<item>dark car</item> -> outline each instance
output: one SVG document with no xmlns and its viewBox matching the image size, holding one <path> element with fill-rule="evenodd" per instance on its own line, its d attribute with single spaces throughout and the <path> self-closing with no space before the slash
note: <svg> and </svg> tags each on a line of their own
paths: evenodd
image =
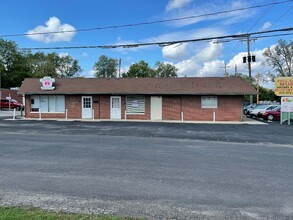
<svg viewBox="0 0 293 220">
<path fill-rule="evenodd" d="M 265 120 L 273 121 L 274 120 L 280 120 L 281 107 L 279 106 L 275 108 L 274 109 L 265 111 L 260 114 L 259 117 Z"/>
<path fill-rule="evenodd" d="M 23 107 L 23 105 L 19 102 L 13 99 L 8 100 L 10 99 L 1 98 L 1 109 L 10 109 L 8 108 L 12 109 L 21 110 Z"/>
</svg>

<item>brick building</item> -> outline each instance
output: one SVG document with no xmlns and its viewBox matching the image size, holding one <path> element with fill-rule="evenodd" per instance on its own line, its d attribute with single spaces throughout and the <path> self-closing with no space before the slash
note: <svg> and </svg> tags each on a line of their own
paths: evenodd
<svg viewBox="0 0 293 220">
<path fill-rule="evenodd" d="M 242 121 L 242 115 L 243 99 L 244 95 L 256 95 L 256 90 L 240 77 L 212 77 L 162 78 L 96 78 L 52 79 L 48 77 L 43 79 L 25 79 L 19 91 L 25 98 L 25 114 L 26 118 L 39 118 L 96 119 L 127 120 L 133 119 L 158 121 L 162 120 L 191 121 Z"/>
</svg>

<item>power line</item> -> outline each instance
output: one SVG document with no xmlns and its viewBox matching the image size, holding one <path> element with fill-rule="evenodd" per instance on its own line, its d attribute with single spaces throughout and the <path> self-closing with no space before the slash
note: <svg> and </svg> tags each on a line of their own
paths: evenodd
<svg viewBox="0 0 293 220">
<path fill-rule="evenodd" d="M 256 32 L 244 34 L 232 35 L 221 36 L 202 38 L 195 39 L 181 40 L 174 41 L 154 42 L 144 43 L 128 44 L 124 44 L 102 45 L 80 46 L 70 46 L 54 47 L 50 47 L 28 48 L 19 48 L 22 50 L 50 50 L 71 49 L 92 49 L 97 48 L 104 49 L 125 48 L 131 48 L 147 46 L 152 46 L 156 45 L 163 46 L 168 46 L 176 44 L 185 43 L 191 43 L 196 42 L 209 41 L 223 39 L 239 40 L 240 39 L 247 38 L 247 36 L 256 35 L 266 34 L 270 33 L 283 32 L 293 31 L 293 28 L 284 28 L 282 29 L 272 30 Z M 256 36 L 256 38 L 260 37 L 262 36 Z M 268 37 L 268 35 L 267 35 L 263 37 Z"/>
<path fill-rule="evenodd" d="M 161 20 L 146 22 L 128 24 L 118 25 L 106 26 L 104 27 L 86 28 L 74 30 L 60 31 L 45 32 L 31 33 L 14 34 L 0 35 L 0 38 L 8 37 L 29 36 L 33 35 L 52 34 L 62 33 L 77 32 L 95 31 L 99 30 L 112 29 L 130 27 L 147 25 L 170 22 L 179 21 L 197 18 L 208 16 L 218 15 L 223 14 L 252 9 L 265 7 L 266 6 L 277 5 L 292 2 L 293 0 L 287 0 L 285 1 L 272 3 L 259 5 L 252 6 L 248 7 L 222 11 L 211 13 L 203 14 L 199 15 L 189 16 L 178 18 L 169 19 Z"/>
<path fill-rule="evenodd" d="M 258 18 L 248 31 L 248 32 L 252 30 L 266 15 L 272 8 L 276 2 L 276 0 L 273 0 L 269 5 L 268 7 Z"/>
<path fill-rule="evenodd" d="M 272 8 L 277 2 L 276 1 L 278 0 L 271 0 L 273 1 L 265 6 L 269 6 L 268 7 L 258 18 L 253 25 L 249 28 L 247 32 L 250 32 L 259 22 Z M 232 51 L 233 54 L 239 47 L 240 45 L 240 42 L 238 42 Z M 231 54 L 228 58 L 227 57 L 225 61 L 226 63 L 228 59 L 232 58 Z M 286 11 L 285 15 L 287 13 Z"/>
</svg>

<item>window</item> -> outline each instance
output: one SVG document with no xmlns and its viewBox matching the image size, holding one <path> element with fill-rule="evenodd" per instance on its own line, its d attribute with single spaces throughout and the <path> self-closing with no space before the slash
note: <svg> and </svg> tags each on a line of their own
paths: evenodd
<svg viewBox="0 0 293 220">
<path fill-rule="evenodd" d="M 143 96 L 127 96 L 126 99 L 126 113 L 135 114 L 144 114 L 145 112 L 145 97 Z"/>
<path fill-rule="evenodd" d="M 202 108 L 217 108 L 217 103 L 218 99 L 217 96 L 202 96 L 201 99 L 201 104 Z"/>
<path fill-rule="evenodd" d="M 37 96 L 31 96 L 31 111 L 34 112 L 40 112 L 38 111 L 45 112 L 65 112 L 65 97 L 60 95 L 58 96 L 54 96 L 41 95 Z"/>
<path fill-rule="evenodd" d="M 91 97 L 84 97 L 83 100 L 83 108 L 92 108 L 92 107 L 91 104 L 92 106 L 92 101 Z"/>
</svg>

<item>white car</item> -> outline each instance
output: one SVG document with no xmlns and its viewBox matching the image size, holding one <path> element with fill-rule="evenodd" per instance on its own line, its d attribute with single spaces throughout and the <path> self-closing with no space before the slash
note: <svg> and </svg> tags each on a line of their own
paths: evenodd
<svg viewBox="0 0 293 220">
<path fill-rule="evenodd" d="M 271 110 L 277 107 L 279 105 L 261 105 L 257 106 L 253 109 L 251 110 L 250 115 L 250 116 L 254 117 L 258 117 L 259 114 L 265 111 L 270 110 Z"/>
</svg>

